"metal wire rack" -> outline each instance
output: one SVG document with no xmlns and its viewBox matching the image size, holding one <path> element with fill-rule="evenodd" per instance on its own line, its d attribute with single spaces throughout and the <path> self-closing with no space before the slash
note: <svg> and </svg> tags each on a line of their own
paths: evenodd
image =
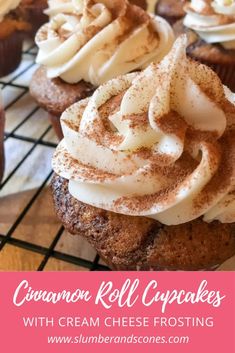
<svg viewBox="0 0 235 353">
<path fill-rule="evenodd" d="M 51 156 L 57 144 L 53 131 L 45 114 L 33 101 L 29 94 L 28 84 L 36 67 L 35 62 L 36 49 L 33 43 L 26 42 L 24 46 L 22 63 L 14 73 L 0 80 L 0 87 L 2 91 L 6 115 L 6 128 L 4 141 L 6 153 L 6 173 L 0 188 L 0 270 L 1 262 L 7 260 L 10 265 L 4 265 L 4 270 L 16 270 L 20 269 L 41 271 L 56 269 L 51 265 L 55 262 L 62 264 L 59 268 L 70 270 L 72 265 L 73 270 L 103 271 L 108 269 L 91 247 L 83 239 L 66 234 L 63 227 L 55 220 L 51 203 L 44 205 L 43 196 L 50 193 L 48 185 L 53 174 L 50 165 Z M 24 262 L 18 266 L 12 266 L 9 257 L 16 257 L 17 261 Z M 20 207 L 17 203 L 16 199 L 20 201 Z M 8 251 L 14 247 L 14 252 Z M 28 260 L 33 258 L 33 264 Z M 23 265 L 29 261 L 30 265 Z M 43 217 L 39 216 L 43 211 Z M 69 247 L 65 244 L 71 243 Z"/>
</svg>

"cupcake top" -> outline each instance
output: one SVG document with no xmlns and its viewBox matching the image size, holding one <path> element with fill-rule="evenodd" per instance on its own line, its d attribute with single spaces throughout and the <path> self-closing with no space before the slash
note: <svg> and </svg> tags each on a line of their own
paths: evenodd
<svg viewBox="0 0 235 353">
<path fill-rule="evenodd" d="M 186 57 L 186 49 L 187 41 L 185 36 L 180 36 L 172 50 L 160 64 L 152 64 L 142 73 L 133 73 L 111 80 L 97 89 L 93 96 L 70 107 L 62 116 L 61 122 L 65 138 L 58 147 L 53 159 L 53 167 L 56 173 L 69 180 L 69 190 L 73 197 L 85 203 L 114 212 L 134 216 L 147 216 L 168 225 L 182 224 L 203 216 L 205 221 L 218 220 L 225 223 L 235 222 L 235 96 L 228 89 L 223 87 L 217 75 L 209 68 Z"/>
<path fill-rule="evenodd" d="M 22 0 L 1 0 L 0 3 L 0 22 L 2 22 L 2 21 L 7 14 L 18 7 L 21 1 Z"/>
<path fill-rule="evenodd" d="M 75 83 L 84 80 L 97 86 L 116 76 L 145 67 L 152 61 L 160 61 L 169 51 L 173 43 L 174 38 L 173 31 L 166 21 L 158 17 L 152 17 L 139 7 L 130 4 L 125 0 L 117 0 L 113 1 L 105 0 L 84 0 L 82 7 L 80 1 L 69 1 L 75 7 L 73 12 L 57 14 L 51 18 L 50 22 L 40 29 L 36 37 L 36 42 L 39 48 L 37 63 L 45 66 L 47 70 L 47 77 L 52 78 L 59 77 L 66 82 Z"/>
<path fill-rule="evenodd" d="M 192 29 L 197 32 L 200 37 L 207 43 L 217 43 L 222 45 L 226 49 L 235 49 L 235 0 L 192 0 L 191 3 L 185 6 L 185 10 L 187 14 L 184 20 L 184 25 Z"/>
</svg>

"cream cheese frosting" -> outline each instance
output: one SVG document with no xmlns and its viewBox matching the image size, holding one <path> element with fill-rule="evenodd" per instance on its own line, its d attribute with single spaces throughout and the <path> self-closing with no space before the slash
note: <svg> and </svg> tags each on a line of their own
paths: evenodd
<svg viewBox="0 0 235 353">
<path fill-rule="evenodd" d="M 215 1 L 207 0 L 192 0 L 190 4 L 185 7 L 186 14 L 184 21 L 185 26 L 192 29 L 197 32 L 200 37 L 208 43 L 219 43 L 227 49 L 235 49 L 235 0 L 213 0 Z"/>
<path fill-rule="evenodd" d="M 48 8 L 45 12 L 48 16 L 52 17 L 61 13 L 76 13 L 80 14 L 84 5 L 84 0 L 49 0 L 48 3 Z"/>
<path fill-rule="evenodd" d="M 0 22 L 2 22 L 2 21 L 7 14 L 11 11 L 17 8 L 21 1 L 22 0 L 0 0 Z"/>
<path fill-rule="evenodd" d="M 47 74 L 49 78 L 59 77 L 69 83 L 76 83 L 82 80 L 89 82 L 97 86 L 116 76 L 139 69 L 146 67 L 152 61 L 158 62 L 168 53 L 172 46 L 174 39 L 173 31 L 167 22 L 162 18 L 149 15 L 139 7 L 131 5 L 125 0 L 116 0 L 111 2 L 107 0 L 84 0 L 84 4 L 79 11 L 77 6 L 77 12 L 69 13 L 63 13 L 53 16 L 48 24 L 44 25 L 39 31 L 36 37 L 36 42 L 39 48 L 39 53 L 37 59 L 37 63 L 43 65 L 47 68 Z"/>
<path fill-rule="evenodd" d="M 226 223 L 235 222 L 235 107 L 234 96 L 229 90 L 224 88 L 216 74 L 208 67 L 192 61 L 186 57 L 186 37 L 182 36 L 176 42 L 171 52 L 158 64 L 152 64 L 141 73 L 132 73 L 112 80 L 99 87 L 92 97 L 79 102 L 68 109 L 62 116 L 61 122 L 64 135 L 64 139 L 58 147 L 53 159 L 53 167 L 56 173 L 69 180 L 69 190 L 72 196 L 85 203 L 121 214 L 154 218 L 164 224 L 171 225 L 183 224 L 202 216 L 207 223 L 216 220 Z"/>
<path fill-rule="evenodd" d="M 231 16 L 235 16 L 235 1 L 233 0 L 216 0 L 212 2 L 212 6 L 214 9 L 216 13 Z"/>
</svg>

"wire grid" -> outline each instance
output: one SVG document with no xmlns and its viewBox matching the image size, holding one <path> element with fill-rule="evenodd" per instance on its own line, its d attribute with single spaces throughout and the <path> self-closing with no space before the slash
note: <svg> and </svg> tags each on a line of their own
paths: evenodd
<svg viewBox="0 0 235 353">
<path fill-rule="evenodd" d="M 89 259 L 72 255 L 64 252 L 58 251 L 56 247 L 60 241 L 64 231 L 63 226 L 59 226 L 59 230 L 53 235 L 51 243 L 46 246 L 39 245 L 29 239 L 23 240 L 18 237 L 14 237 L 14 232 L 21 224 L 32 208 L 44 191 L 54 172 L 50 169 L 46 176 L 44 176 L 43 181 L 35 188 L 33 188 L 33 192 L 23 209 L 19 213 L 10 226 L 5 234 L 0 234 L 0 254 L 9 243 L 15 247 L 27 250 L 35 254 L 40 254 L 40 262 L 36 271 L 43 271 L 50 259 L 56 259 L 67 263 L 76 265 L 80 268 L 86 269 L 90 271 L 103 271 L 108 269 L 96 253 L 92 259 Z M 53 131 L 51 125 L 46 126 L 44 131 L 41 132 L 39 137 L 34 138 L 25 133 L 26 127 L 29 123 L 34 124 L 30 120 L 38 113 L 40 113 L 40 108 L 32 104 L 31 108 L 23 119 L 19 119 L 19 116 L 14 116 L 14 120 L 16 124 L 11 131 L 6 131 L 4 141 L 5 145 L 10 139 L 14 150 L 14 143 L 17 149 L 16 143 L 20 141 L 23 143 L 30 143 L 30 147 L 19 161 L 18 159 L 12 169 L 8 173 L 0 186 L 0 194 L 15 177 L 17 173 L 24 163 L 34 154 L 37 147 L 42 146 L 46 147 L 49 152 L 50 149 L 49 155 L 52 154 L 57 145 L 56 141 L 50 141 L 44 138 Z M 24 44 L 23 55 L 23 60 L 20 67 L 12 74 L 4 78 L 0 79 L 0 87 L 5 98 L 5 109 L 6 115 L 8 118 L 8 111 L 16 104 L 25 98 L 29 91 L 28 85 L 31 77 L 36 68 L 35 62 L 35 58 L 37 50 L 34 44 L 28 42 Z"/>
</svg>

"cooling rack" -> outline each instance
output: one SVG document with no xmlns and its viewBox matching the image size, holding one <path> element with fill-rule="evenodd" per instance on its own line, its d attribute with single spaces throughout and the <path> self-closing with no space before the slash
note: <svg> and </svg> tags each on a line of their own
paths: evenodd
<svg viewBox="0 0 235 353">
<path fill-rule="evenodd" d="M 6 158 L 6 165 L 4 178 L 0 187 L 0 271 L 104 271 L 109 270 L 90 245 L 81 237 L 71 235 L 64 230 L 54 212 L 51 193 L 49 185 L 53 172 L 51 168 L 51 158 L 58 142 L 45 112 L 39 108 L 29 94 L 29 83 L 33 73 L 36 69 L 35 58 L 37 50 L 33 42 L 26 42 L 24 46 L 22 63 L 16 71 L 7 77 L 0 78 L 0 82 L 6 115 L 5 137 L 4 141 Z M 235 270 L 235 256 L 222 270 Z"/>
<path fill-rule="evenodd" d="M 29 83 L 33 73 L 36 69 L 35 58 L 37 49 L 32 42 L 25 42 L 23 52 L 23 59 L 20 66 L 15 72 L 8 76 L 0 79 L 0 83 L 6 115 L 6 122 L 4 143 L 5 147 L 6 161 L 5 175 L 0 188 L 0 270 L 9 271 L 18 271 L 22 270 L 33 271 L 73 270 L 78 271 L 103 271 L 108 269 L 93 249 L 83 238 L 68 234 L 61 225 L 54 213 L 49 185 L 53 172 L 51 168 L 51 157 L 58 142 L 45 112 L 36 105 L 29 93 Z"/>
</svg>

